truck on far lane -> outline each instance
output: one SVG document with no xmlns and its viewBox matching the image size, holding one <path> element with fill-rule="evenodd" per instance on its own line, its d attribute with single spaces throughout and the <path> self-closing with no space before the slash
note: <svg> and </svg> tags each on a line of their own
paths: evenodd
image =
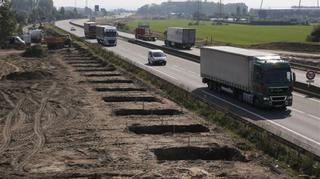
<svg viewBox="0 0 320 179">
<path fill-rule="evenodd" d="M 96 38 L 99 44 L 101 44 L 105 46 L 116 46 L 117 44 L 117 35 L 118 35 L 116 27 L 105 25 L 97 25 L 96 28 Z"/>
<path fill-rule="evenodd" d="M 201 60 L 200 64 L 202 81 L 207 84 L 210 90 L 214 90 L 219 92 L 224 91 L 232 94 L 240 100 L 254 105 L 255 106 L 267 108 L 285 108 L 288 106 L 292 106 L 293 97 L 292 96 L 293 86 L 295 79 L 295 75 L 291 70 L 290 64 L 278 55 L 253 50 L 249 50 L 233 47 L 222 46 L 218 47 L 205 47 L 201 48 Z"/>
<path fill-rule="evenodd" d="M 96 22 L 85 22 L 84 25 L 84 30 L 85 38 L 95 39 L 96 37 L 96 24 L 97 26 Z"/>
<path fill-rule="evenodd" d="M 156 41 L 156 37 L 155 36 L 151 31 L 150 26 L 147 24 L 139 24 L 137 28 L 135 30 L 135 38 L 137 39 L 141 39 L 145 41 Z"/>
<path fill-rule="evenodd" d="M 170 27 L 169 27 L 164 33 L 165 39 L 165 45 L 168 47 L 173 47 L 185 49 L 189 49 L 195 45 L 196 35 L 196 30 L 191 28 Z"/>
</svg>

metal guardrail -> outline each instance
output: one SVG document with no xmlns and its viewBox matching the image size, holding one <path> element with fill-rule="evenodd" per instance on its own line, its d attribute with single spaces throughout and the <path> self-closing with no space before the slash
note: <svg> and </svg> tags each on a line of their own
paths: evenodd
<svg viewBox="0 0 320 179">
<path fill-rule="evenodd" d="M 200 56 L 195 55 L 177 50 L 169 47 L 161 46 L 150 43 L 140 40 L 130 38 L 123 36 L 119 36 L 124 39 L 131 43 L 138 44 L 138 45 L 154 49 L 160 49 L 169 54 L 180 57 L 184 59 L 198 63 L 200 63 Z M 314 86 L 299 82 L 295 82 L 294 86 L 294 90 L 301 93 L 305 94 L 309 96 L 320 98 L 320 87 Z M 312 66 L 302 64 L 294 63 L 289 63 L 294 67 L 298 67 L 300 68 L 313 70 L 317 72 L 318 73 L 320 73 L 320 68 Z M 71 24 L 78 27 L 83 28 L 84 26 L 74 23 L 71 20 L 70 23 Z"/>
</svg>

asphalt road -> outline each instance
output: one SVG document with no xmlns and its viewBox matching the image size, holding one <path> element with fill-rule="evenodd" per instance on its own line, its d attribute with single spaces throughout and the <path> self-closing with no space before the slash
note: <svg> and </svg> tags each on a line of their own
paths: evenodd
<svg viewBox="0 0 320 179">
<path fill-rule="evenodd" d="M 101 47 L 116 53 L 123 57 L 129 62 L 154 74 L 195 94 L 211 103 L 224 107 L 235 113 L 245 119 L 291 142 L 296 144 L 317 155 L 320 156 L 320 99 L 310 98 L 302 94 L 294 92 L 294 103 L 292 107 L 289 107 L 287 111 L 267 110 L 258 109 L 238 101 L 229 96 L 208 91 L 205 85 L 201 83 L 200 72 L 200 64 L 186 60 L 172 55 L 168 55 L 168 61 L 167 66 L 147 66 L 147 53 L 149 49 L 144 47 L 127 42 L 124 40 L 119 39 L 117 47 Z M 67 31 L 70 31 L 71 26 L 68 21 L 59 21 L 55 25 Z M 82 28 L 76 27 L 76 31 L 70 32 L 77 36 L 82 37 L 84 36 Z M 92 43 L 96 43 L 96 40 L 87 40 Z"/>
<path fill-rule="evenodd" d="M 299 82 L 306 83 L 306 71 L 294 69 L 293 70 L 296 74 L 297 81 Z M 200 49 L 196 48 L 192 48 L 191 50 L 178 50 L 180 51 L 188 53 L 195 55 L 200 56 Z M 118 32 L 119 34 L 119 36 L 131 39 L 133 39 L 136 37 L 132 34 L 122 32 Z M 316 79 L 315 77 L 314 82 L 312 85 L 314 85 L 320 87 L 320 74 L 317 74 Z M 159 46 L 164 46 L 164 41 L 158 40 L 154 42 L 146 42 L 152 44 Z M 267 50 L 263 50 L 266 52 L 270 53 L 274 53 L 279 52 L 279 53 L 288 55 L 288 52 L 281 51 Z M 81 19 L 79 20 L 75 20 L 74 22 L 80 25 L 82 25 L 88 20 L 86 19 Z M 297 55 L 306 55 L 308 54 L 302 53 L 294 53 Z M 320 58 L 320 54 L 316 55 L 317 54 L 313 54 L 313 56 L 316 56 Z M 80 33 L 79 35 L 81 35 Z"/>
</svg>

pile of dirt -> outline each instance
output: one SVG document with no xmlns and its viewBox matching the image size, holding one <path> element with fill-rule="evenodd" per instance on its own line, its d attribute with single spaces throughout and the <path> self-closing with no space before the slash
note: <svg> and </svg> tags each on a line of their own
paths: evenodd
<svg viewBox="0 0 320 179">
<path fill-rule="evenodd" d="M 51 79 L 53 75 L 53 74 L 49 72 L 42 71 L 36 70 L 38 71 L 21 72 L 14 72 L 9 74 L 4 77 L 4 79 L 11 80 L 17 80 L 15 81 L 24 80 L 44 80 Z"/>
</svg>

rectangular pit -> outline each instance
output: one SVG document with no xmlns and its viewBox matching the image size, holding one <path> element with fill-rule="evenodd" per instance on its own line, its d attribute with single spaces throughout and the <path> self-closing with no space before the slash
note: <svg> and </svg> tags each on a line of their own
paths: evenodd
<svg viewBox="0 0 320 179">
<path fill-rule="evenodd" d="M 98 92 L 145 92 L 146 90 L 147 89 L 139 88 L 96 88 L 94 89 Z"/>
<path fill-rule="evenodd" d="M 111 73 L 109 74 L 86 74 L 82 76 L 89 77 L 116 77 L 123 76 L 121 74 Z"/>
<path fill-rule="evenodd" d="M 119 109 L 114 112 L 114 114 L 117 116 L 123 116 L 140 115 L 146 116 L 150 115 L 167 116 L 180 115 L 184 113 L 180 111 L 175 109 L 141 109 Z"/>
<path fill-rule="evenodd" d="M 74 70 L 77 72 L 112 72 L 116 70 L 115 68 L 104 68 L 102 69 L 82 69 Z"/>
<path fill-rule="evenodd" d="M 133 83 L 133 81 L 131 80 L 127 80 L 116 79 L 112 80 L 91 80 L 87 81 L 88 83 L 99 84 L 118 84 L 122 83 L 127 84 Z"/>
<path fill-rule="evenodd" d="M 170 133 L 199 133 L 210 132 L 209 128 L 205 126 L 198 124 L 194 124 L 196 125 L 163 125 L 145 126 L 130 126 L 128 129 L 136 134 L 145 134 L 156 135 Z"/>
<path fill-rule="evenodd" d="M 106 102 L 160 102 L 160 100 L 158 98 L 150 96 L 141 96 L 137 97 L 123 96 L 107 96 L 109 97 L 105 97 L 102 99 Z"/>
<path fill-rule="evenodd" d="M 168 148 L 164 148 L 154 149 L 153 151 L 159 161 L 160 160 L 176 161 L 183 160 L 216 160 L 233 161 L 237 161 L 246 162 L 246 159 L 244 155 L 238 150 L 234 148 L 226 147 L 227 146 L 223 147 L 182 147 Z"/>
</svg>

